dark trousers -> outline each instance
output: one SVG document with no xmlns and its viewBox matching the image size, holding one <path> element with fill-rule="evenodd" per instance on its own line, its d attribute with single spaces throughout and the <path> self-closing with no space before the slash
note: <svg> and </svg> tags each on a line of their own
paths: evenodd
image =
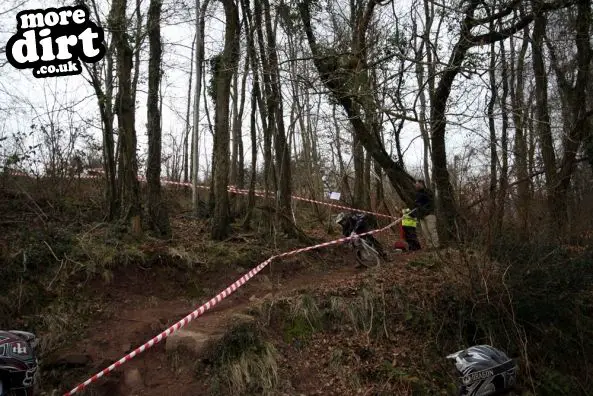
<svg viewBox="0 0 593 396">
<path fill-rule="evenodd" d="M 420 243 L 419 243 L 415 227 L 410 227 L 404 226 L 403 228 L 402 226 L 404 233 L 404 237 L 407 243 L 408 243 L 409 249 L 411 251 L 420 250 L 421 248 Z"/>
</svg>

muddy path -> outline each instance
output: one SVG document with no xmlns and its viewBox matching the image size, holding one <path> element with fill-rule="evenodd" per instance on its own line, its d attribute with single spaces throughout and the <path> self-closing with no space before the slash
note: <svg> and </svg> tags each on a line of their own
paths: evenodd
<svg viewBox="0 0 593 396">
<path fill-rule="evenodd" d="M 184 317 L 240 277 L 242 272 L 204 275 L 203 283 L 211 293 L 207 298 L 191 299 L 180 297 L 176 290 L 176 283 L 183 282 L 183 274 L 174 282 L 166 280 L 154 271 L 134 270 L 119 275 L 104 291 L 104 299 L 111 302 L 106 309 L 110 314 L 90 327 L 82 340 L 74 343 L 60 353 L 59 360 L 65 365 L 71 367 L 60 386 L 59 395 L 64 393 L 158 334 Z M 352 282 L 366 275 L 367 269 L 357 267 L 351 250 L 344 246 L 335 246 L 322 251 L 306 253 L 272 263 L 239 289 L 216 306 L 180 330 L 206 340 L 222 334 L 236 315 L 245 311 L 258 300 L 265 298 L 275 298 L 322 287 L 332 287 L 345 282 Z M 171 340 L 166 339 L 90 386 L 79 394 L 106 395 L 199 395 L 205 373 L 197 373 L 191 359 L 196 360 L 196 354 L 190 357 L 168 352 L 166 343 Z M 406 256 L 392 254 L 385 266 L 408 260 Z"/>
</svg>

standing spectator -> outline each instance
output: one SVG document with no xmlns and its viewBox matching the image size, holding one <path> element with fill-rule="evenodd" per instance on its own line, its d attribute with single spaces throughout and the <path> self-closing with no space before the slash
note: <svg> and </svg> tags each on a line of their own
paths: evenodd
<svg viewBox="0 0 593 396">
<path fill-rule="evenodd" d="M 409 251 L 413 251 L 420 250 L 421 246 L 417 238 L 416 230 L 417 222 L 411 213 L 411 210 L 407 208 L 402 209 L 403 218 L 401 224 L 402 228 L 403 238 L 407 244 Z"/>
<path fill-rule="evenodd" d="M 439 240 L 436 221 L 434 199 L 432 192 L 427 188 L 423 180 L 417 180 L 415 184 L 416 192 L 416 201 L 415 199 L 416 209 L 414 215 L 419 221 L 422 232 L 426 240 L 427 244 L 430 248 L 439 248 Z"/>
</svg>

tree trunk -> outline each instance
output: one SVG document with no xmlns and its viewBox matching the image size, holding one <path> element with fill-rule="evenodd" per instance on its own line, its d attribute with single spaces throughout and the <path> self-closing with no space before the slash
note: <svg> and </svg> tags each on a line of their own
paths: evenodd
<svg viewBox="0 0 593 396">
<path fill-rule="evenodd" d="M 554 192 L 556 204 L 556 213 L 568 214 L 567 209 L 568 192 L 577 161 L 577 154 L 583 142 L 587 136 L 592 134 L 591 129 L 590 117 L 593 115 L 593 111 L 588 111 L 588 104 L 590 95 L 587 91 L 588 82 L 591 76 L 590 67 L 592 56 L 592 50 L 590 41 L 591 17 L 591 0 L 578 0 L 577 5 L 576 32 L 576 43 L 577 51 L 576 55 L 577 71 L 575 85 L 566 88 L 566 95 L 571 99 L 572 121 L 562 140 L 563 146 L 563 156 L 561 161 Z"/>
<path fill-rule="evenodd" d="M 311 113 L 307 111 L 306 124 L 306 129 L 305 129 L 311 149 L 312 175 L 314 179 L 314 185 L 316 186 L 319 196 L 323 196 L 323 183 L 321 179 L 320 162 L 318 136 L 318 125 L 319 117 L 316 118 L 316 124 L 314 127 L 311 118 Z M 305 108 L 309 108 L 310 104 L 310 98 L 309 91 L 305 91 Z M 320 114 L 322 100 L 318 100 L 317 105 L 317 110 L 316 114 Z"/>
<path fill-rule="evenodd" d="M 488 244 L 490 247 L 495 237 L 495 229 L 493 221 L 496 215 L 497 193 L 497 165 L 498 161 L 497 150 L 497 140 L 495 124 L 494 111 L 497 98 L 497 91 L 495 70 L 496 66 L 495 59 L 496 55 L 495 50 L 495 43 L 490 43 L 490 50 L 489 74 L 490 90 L 490 97 L 487 110 L 490 136 L 490 165 L 489 206 L 488 215 L 489 219 L 488 234 Z M 491 23 L 491 29 L 493 28 Z"/>
<path fill-rule="evenodd" d="M 162 147 L 161 130 L 161 111 L 159 107 L 159 89 L 161 77 L 161 70 L 162 48 L 160 32 L 160 20 L 162 4 L 162 0 L 151 0 L 149 5 L 148 16 L 149 61 L 148 70 L 147 124 L 148 146 L 147 175 L 148 203 L 148 227 L 160 236 L 168 237 L 172 234 L 166 206 L 162 199 L 161 194 L 160 176 L 161 172 L 161 151 Z"/>
<path fill-rule="evenodd" d="M 211 235 L 213 240 L 221 240 L 227 237 L 230 232 L 230 221 L 228 188 L 229 172 L 229 144 L 230 140 L 229 121 L 229 104 L 232 79 L 238 64 L 240 53 L 240 30 L 238 8 L 233 0 L 222 0 L 226 18 L 225 41 L 223 52 L 215 58 L 213 72 L 215 88 L 215 138 L 213 150 L 215 154 L 213 166 L 214 170 L 214 211 L 212 221 L 212 230 Z"/>
<path fill-rule="evenodd" d="M 130 222 L 131 232 L 138 235 L 141 231 L 141 211 L 139 191 L 139 182 L 137 176 L 136 140 L 135 121 L 135 104 L 133 100 L 131 73 L 132 69 L 133 51 L 129 44 L 126 32 L 127 21 L 126 14 L 127 0 L 114 0 L 111 17 L 113 29 L 113 40 L 117 55 L 117 73 L 119 86 L 116 102 L 119 132 L 119 157 L 121 178 L 119 184 L 121 210 L 120 214 L 122 221 Z"/>
<path fill-rule="evenodd" d="M 188 88 L 187 95 L 187 101 L 186 114 L 185 121 L 186 121 L 184 138 L 183 143 L 183 182 L 188 183 L 190 174 L 193 174 L 193 161 L 191 162 L 192 166 L 190 171 L 189 152 L 189 140 L 191 128 L 190 118 L 191 106 L 192 83 L 193 77 L 194 51 L 197 35 L 192 42 L 190 61 L 190 68 Z"/>
<path fill-rule="evenodd" d="M 364 207 L 364 163 L 364 150 L 362 145 L 358 139 L 358 135 L 353 133 L 352 136 L 352 153 L 353 157 L 352 161 L 354 166 L 354 197 L 353 206 L 354 208 L 363 209 Z"/>
<path fill-rule="evenodd" d="M 498 197 L 496 221 L 496 235 L 501 235 L 505 211 L 505 203 L 508 191 L 508 124 L 509 126 L 507 102 L 509 92 L 508 73 L 509 67 L 506 58 L 506 53 L 504 43 L 502 40 L 500 44 L 502 67 L 502 72 L 501 76 L 502 84 L 502 95 L 500 101 L 500 106 L 502 115 L 501 136 L 501 158 L 500 181 L 498 193 Z"/>
<path fill-rule="evenodd" d="M 354 196 L 352 193 L 348 181 L 348 177 L 342 154 L 341 145 L 341 135 L 340 133 L 341 129 L 336 116 L 336 105 L 332 105 L 332 116 L 334 124 L 336 135 L 335 143 L 336 147 L 336 152 L 338 160 L 338 167 L 339 171 L 338 184 L 342 195 L 350 197 L 354 202 L 355 200 Z"/>
<path fill-rule="evenodd" d="M 245 99 L 246 82 L 249 68 L 249 51 L 247 51 L 247 56 L 245 60 L 241 82 L 241 88 L 238 87 L 238 73 L 235 74 L 233 91 L 234 95 L 232 134 L 232 152 L 231 157 L 232 159 L 230 180 L 232 185 L 235 185 L 238 189 L 243 189 L 245 181 L 244 157 L 242 134 L 242 127 Z M 244 202 L 242 194 L 234 197 L 234 211 L 240 213 Z"/>
<path fill-rule="evenodd" d="M 205 14 L 210 0 L 205 0 L 202 6 L 200 6 L 200 0 L 196 0 L 195 4 L 196 12 L 196 47 L 195 58 L 196 80 L 196 85 L 194 93 L 193 131 L 192 152 L 192 207 L 196 216 L 199 215 L 199 196 L 198 192 L 199 172 L 199 145 L 200 129 L 199 125 L 200 117 L 200 99 L 202 87 L 202 65 L 204 53 L 204 44 Z"/>
<path fill-rule="evenodd" d="M 272 108 L 275 113 L 276 126 L 274 143 L 275 147 L 278 186 L 279 194 L 279 210 L 283 232 L 290 235 L 294 235 L 294 228 L 290 220 L 292 216 L 291 215 L 292 190 L 291 186 L 292 178 L 291 173 L 290 150 L 286 137 L 281 90 L 276 42 L 275 34 L 272 28 L 272 23 L 269 0 L 262 0 L 264 8 L 267 40 L 269 54 L 268 58 L 269 64 L 271 91 L 271 98 Z"/>
<path fill-rule="evenodd" d="M 140 61 L 141 47 L 145 36 L 142 30 L 142 21 L 141 4 L 141 0 L 136 0 L 135 5 L 136 27 L 134 37 L 134 46 L 132 49 L 134 52 L 134 70 L 131 90 L 132 94 L 132 101 L 135 105 L 136 101 L 136 95 L 137 89 L 140 73 Z"/>
<path fill-rule="evenodd" d="M 255 23 L 254 27 L 257 34 L 257 39 L 263 72 L 263 93 L 266 103 L 260 103 L 260 110 L 262 118 L 265 122 L 262 119 L 262 126 L 264 137 L 264 188 L 267 197 L 271 186 L 275 194 L 278 191 L 274 169 L 272 154 L 272 139 L 276 126 L 275 115 L 273 107 L 271 87 L 271 72 L 262 30 L 264 25 L 262 5 L 262 1 L 254 1 L 254 11 Z"/>
<path fill-rule="evenodd" d="M 215 191 L 214 179 L 216 163 L 215 159 L 216 153 L 214 148 L 211 153 L 211 160 L 209 164 L 207 161 L 205 178 L 209 181 L 208 206 L 208 214 L 210 215 L 214 209 L 216 196 Z M 217 138 L 213 126 L 214 124 L 210 116 L 208 99 L 209 93 L 206 77 L 206 73 L 203 73 L 203 78 L 202 83 L 203 87 L 203 93 L 204 107 L 208 128 L 213 140 L 213 148 L 216 147 L 216 140 Z M 214 70 L 215 70 L 215 65 L 218 61 L 218 57 L 214 57 L 209 60 L 212 70 L 211 85 L 212 99 L 215 103 L 216 97 L 215 89 L 216 90 Z"/>
<path fill-rule="evenodd" d="M 114 132 L 113 125 L 114 121 L 113 100 L 113 65 L 114 47 L 112 41 L 105 55 L 106 63 L 106 69 L 105 86 L 103 90 L 100 73 L 95 64 L 88 68 L 94 90 L 97 97 L 102 127 L 102 146 L 103 166 L 105 181 L 105 198 L 107 210 L 107 217 L 108 221 L 112 221 L 116 219 L 118 215 L 119 205 L 119 194 L 117 189 L 116 176 L 116 164 L 114 152 Z"/>
<path fill-rule="evenodd" d="M 291 114 L 291 124 L 293 127 L 293 134 L 297 124 L 300 133 L 301 143 L 301 152 L 297 153 L 297 144 L 293 142 L 293 146 L 295 153 L 295 158 L 299 158 L 299 165 L 302 164 L 304 168 L 305 180 L 309 185 L 312 199 L 316 199 L 323 192 L 319 185 L 320 178 L 317 170 L 317 166 L 314 137 L 310 127 L 310 112 L 305 109 L 300 97 L 305 95 L 305 102 L 308 102 L 308 94 L 307 90 L 301 90 L 299 81 L 296 79 L 290 79 L 293 106 Z M 295 43 L 295 32 L 297 36 L 299 31 L 295 31 L 292 25 L 286 23 L 284 28 L 288 43 L 288 56 L 293 59 L 298 58 L 300 54 Z M 302 75 L 299 71 L 297 62 L 290 62 L 290 72 L 293 76 Z M 317 205 L 315 211 L 319 214 Z"/>
<path fill-rule="evenodd" d="M 477 2 L 472 2 L 468 7 L 465 19 L 461 22 L 459 38 L 454 47 L 446 68 L 441 75 L 435 90 L 431 92 L 430 118 L 433 168 L 433 175 L 438 197 L 437 202 L 437 214 L 439 218 L 439 232 L 442 242 L 456 239 L 458 235 L 457 230 L 458 212 L 448 170 L 445 141 L 446 123 L 446 109 L 453 82 L 459 72 L 468 50 L 472 47 L 471 36 L 472 21 Z M 428 78 L 433 80 L 436 76 L 432 75 Z"/>
<path fill-rule="evenodd" d="M 556 209 L 559 205 L 555 198 L 556 170 L 556 158 L 548 108 L 548 80 L 543 52 L 543 39 L 545 34 L 546 24 L 546 15 L 538 11 L 535 17 L 533 30 L 532 45 L 532 58 L 535 81 L 535 101 L 536 111 L 535 116 L 537 136 L 538 136 L 545 173 L 548 196 L 548 216 L 550 220 L 550 232 L 560 224 L 556 220 L 565 217 L 560 213 L 556 213 Z"/>
<path fill-rule="evenodd" d="M 382 170 L 379 164 L 373 160 L 374 170 L 378 178 L 376 181 L 375 198 L 375 211 L 380 212 L 384 212 L 387 207 L 385 203 L 384 191 L 382 174 Z"/>
<path fill-rule="evenodd" d="M 242 122 L 245 106 L 246 88 L 246 84 L 249 68 L 249 55 L 247 55 L 243 71 L 243 75 L 240 92 L 241 98 L 239 109 L 239 123 L 236 127 L 234 133 L 238 141 L 237 145 L 238 151 L 238 161 L 237 184 L 238 188 L 243 189 L 245 186 L 245 160 L 242 127 Z"/>
<path fill-rule="evenodd" d="M 367 211 L 371 209 L 372 180 L 371 169 L 372 157 L 370 153 L 366 153 L 365 157 L 364 170 L 364 196 L 363 194 L 364 200 L 364 207 Z"/>
<path fill-rule="evenodd" d="M 474 15 L 476 8 L 480 5 L 480 1 L 472 1 L 468 4 L 465 14 L 465 18 L 461 21 L 459 38 L 454 47 L 446 69 L 441 73 L 439 81 L 431 95 L 431 112 L 430 116 L 433 163 L 433 174 L 437 192 L 437 212 L 442 240 L 445 241 L 457 238 L 460 218 L 448 172 L 445 140 L 446 122 L 446 109 L 453 82 L 458 74 L 469 49 L 475 46 L 488 44 L 505 39 L 529 24 L 533 18 L 532 14 L 526 15 L 510 27 L 499 31 L 493 31 L 480 35 L 473 35 L 470 30 L 477 25 L 495 21 L 499 18 L 511 14 L 515 7 L 514 2 L 499 12 L 477 21 Z M 435 78 L 434 74 L 431 78 Z"/>
<path fill-rule="evenodd" d="M 516 171 L 516 178 L 521 181 L 517 185 L 518 202 L 517 206 L 519 217 L 520 230 L 526 233 L 528 229 L 529 217 L 529 202 L 530 198 L 529 189 L 529 183 L 527 161 L 527 141 L 525 135 L 526 129 L 526 125 L 524 93 L 524 71 L 525 57 L 529 44 L 529 27 L 523 28 L 523 36 L 522 45 L 516 63 L 515 62 L 515 47 L 513 38 L 511 36 L 510 47 L 511 64 L 509 76 L 511 81 L 510 88 L 510 93 L 513 112 L 513 120 L 515 128 L 514 151 L 514 155 Z"/>
<path fill-rule="evenodd" d="M 255 206 L 255 188 L 257 173 L 257 129 L 256 123 L 257 101 L 257 95 L 256 91 L 259 87 L 259 82 L 254 80 L 254 88 L 251 95 L 251 107 L 250 124 L 251 146 L 251 173 L 250 178 L 247 211 L 245 219 L 243 224 L 243 228 L 248 230 L 251 226 L 251 220 Z"/>
<path fill-rule="evenodd" d="M 253 211 L 255 206 L 255 187 L 257 175 L 257 123 L 256 116 L 257 106 L 259 105 L 261 111 L 262 105 L 260 82 L 257 54 L 254 38 L 256 33 L 251 14 L 249 0 L 241 0 L 241 7 L 243 15 L 243 19 L 246 23 L 248 27 L 247 36 L 247 45 L 248 57 L 250 62 L 253 75 L 253 86 L 251 96 L 250 130 L 251 140 L 251 149 L 252 155 L 251 170 L 248 199 L 247 213 L 242 227 L 248 230 L 251 226 L 251 219 L 253 215 Z M 265 125 L 265 116 L 262 114 L 262 125 Z"/>
<path fill-rule="evenodd" d="M 416 65 L 417 77 L 420 91 L 419 95 L 420 105 L 420 128 L 423 140 L 424 151 L 423 155 L 424 175 L 426 186 L 432 186 L 432 180 L 430 168 L 430 163 L 432 152 L 429 132 L 427 129 L 428 119 L 426 113 L 428 107 L 425 95 L 425 91 L 423 79 L 424 75 L 424 67 L 421 62 L 422 58 L 422 45 L 418 55 L 420 57 Z M 429 92 L 434 92 L 434 78 L 429 77 L 435 75 L 435 66 L 433 62 L 433 46 L 430 40 L 431 29 L 434 18 L 434 3 L 424 0 L 425 21 L 425 28 L 422 39 L 422 44 L 426 47 L 428 79 L 428 84 Z"/>
<path fill-rule="evenodd" d="M 585 153 L 586 156 L 589 160 L 589 164 L 591 168 L 592 172 L 593 170 L 593 132 L 590 128 L 587 135 L 585 138 L 585 145 L 584 143 Z"/>
<path fill-rule="evenodd" d="M 231 89 L 232 91 L 231 97 L 233 104 L 232 110 L 231 137 L 231 158 L 229 179 L 231 185 L 235 186 L 237 185 L 238 165 L 238 143 L 237 132 L 240 132 L 240 127 L 239 112 L 238 108 L 239 104 L 239 86 L 238 73 L 234 73 Z"/>
<path fill-rule="evenodd" d="M 97 97 L 102 126 L 102 151 L 103 165 L 105 180 L 105 200 L 107 211 L 107 216 L 108 221 L 112 221 L 116 219 L 118 215 L 119 204 L 118 200 L 119 194 L 117 190 L 116 175 L 116 161 L 114 153 L 114 133 L 113 124 L 114 120 L 113 101 L 113 64 L 115 48 L 112 40 L 105 54 L 105 80 L 102 82 L 101 71 L 97 63 L 90 65 L 84 64 L 91 78 L 91 83 Z M 101 20 L 96 3 L 92 0 L 92 8 L 97 22 L 102 29 Z M 113 13 L 113 6 L 109 13 Z"/>
<path fill-rule="evenodd" d="M 536 92 L 532 89 L 530 93 L 529 98 L 526 103 L 528 103 L 527 108 L 527 153 L 528 174 L 532 174 L 535 173 L 536 165 L 535 153 L 536 149 L 536 132 L 534 124 L 535 120 L 536 105 L 533 104 L 534 97 Z M 532 182 L 530 185 L 530 196 L 533 196 L 534 192 L 534 185 Z"/>
</svg>

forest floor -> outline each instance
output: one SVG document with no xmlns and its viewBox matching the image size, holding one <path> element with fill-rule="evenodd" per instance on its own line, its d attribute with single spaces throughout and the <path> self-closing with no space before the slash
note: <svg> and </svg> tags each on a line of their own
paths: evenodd
<svg viewBox="0 0 593 396">
<path fill-rule="evenodd" d="M 561 331 L 565 337 L 576 337 L 590 330 L 562 316 L 562 312 L 576 312 L 589 304 L 591 272 L 587 250 L 560 252 L 557 246 L 506 250 L 518 256 L 509 262 L 523 261 L 533 267 L 517 267 L 509 280 L 508 267 L 470 249 L 397 254 L 392 247 L 399 233 L 390 229 L 377 235 L 388 253 L 388 261 L 375 268 L 357 268 L 353 253 L 346 245 L 334 245 L 276 260 L 208 312 L 76 394 L 91 395 L 424 395 L 455 395 L 456 376 L 446 354 L 476 343 L 503 344 L 512 358 L 531 363 L 520 380 L 527 389 L 552 389 L 550 394 L 585 395 L 589 366 L 574 376 L 575 367 L 547 365 L 548 354 Z M 176 323 L 270 256 L 340 237 L 327 209 L 320 213 L 302 202 L 295 209 L 297 225 L 312 243 L 267 231 L 266 210 L 256 210 L 252 230 L 246 231 L 234 222 L 230 239 L 220 242 L 210 241 L 207 221 L 189 215 L 187 194 L 180 190 L 164 190 L 170 206 L 173 235 L 167 242 L 145 235 L 133 238 L 102 218 L 100 190 L 91 182 L 81 182 L 61 191 L 62 186 L 0 179 L 0 277 L 6 280 L 5 291 L 0 297 L 0 328 L 34 331 L 40 338 L 40 395 L 62 395 Z M 543 345 L 526 351 L 522 329 L 530 329 L 531 345 Z M 571 298 L 566 300 L 546 292 L 562 286 Z M 569 340 L 558 351 L 558 357 L 574 346 Z M 541 307 L 542 289 L 550 301 Z M 530 323 L 541 323 L 536 330 L 526 326 Z M 581 340 L 578 348 L 590 348 Z"/>
<path fill-rule="evenodd" d="M 209 354 L 208 347 L 215 344 L 239 322 L 258 320 L 257 308 L 286 298 L 317 293 L 321 290 L 326 293 L 347 289 L 355 291 L 370 279 L 392 282 L 410 279 L 408 263 L 412 255 L 395 253 L 389 248 L 389 261 L 377 268 L 357 268 L 352 251 L 346 246 L 337 246 L 273 262 L 247 283 L 212 309 L 188 324 L 180 331 L 181 337 L 175 334 L 126 363 L 119 369 L 89 387 L 89 395 L 196 395 L 217 393 L 211 389 L 209 367 L 202 363 Z M 54 352 L 45 366 L 61 375 L 59 391 L 68 390 L 109 365 L 181 319 L 263 260 L 236 266 L 231 262 L 212 266 L 206 272 L 153 264 L 149 269 L 137 263 L 114 271 L 107 286 L 100 278 L 86 285 L 84 294 L 92 295 L 95 306 L 100 307 L 76 340 Z M 350 386 L 338 386 L 345 373 L 328 368 L 328 364 L 336 350 L 347 345 L 354 349 L 369 348 L 369 339 L 362 334 L 342 334 L 346 339 L 319 334 L 308 342 L 306 348 L 284 337 L 286 331 L 282 327 L 268 325 L 268 339 L 279 353 L 277 375 L 283 381 L 273 389 L 281 394 L 344 394 L 352 391 Z M 173 219 L 174 235 L 183 236 L 183 241 L 175 241 L 188 250 L 201 245 L 214 245 L 197 232 L 192 232 L 198 222 L 178 217 Z M 146 243 L 140 250 L 150 251 L 151 255 L 171 256 L 170 246 Z M 237 234 L 234 239 L 245 239 L 226 243 L 251 245 L 256 251 L 263 247 L 252 236 Z M 380 365 L 385 358 L 391 359 L 399 352 L 386 350 L 375 358 Z M 393 236 L 386 232 L 378 238 L 387 246 L 393 243 Z M 377 386 L 370 382 L 359 386 L 361 394 Z M 400 349 L 410 349 L 400 338 Z M 287 250 L 291 248 L 291 241 L 283 240 Z M 205 298 L 196 298 L 196 287 Z M 168 342 L 182 345 L 169 347 Z"/>
</svg>

